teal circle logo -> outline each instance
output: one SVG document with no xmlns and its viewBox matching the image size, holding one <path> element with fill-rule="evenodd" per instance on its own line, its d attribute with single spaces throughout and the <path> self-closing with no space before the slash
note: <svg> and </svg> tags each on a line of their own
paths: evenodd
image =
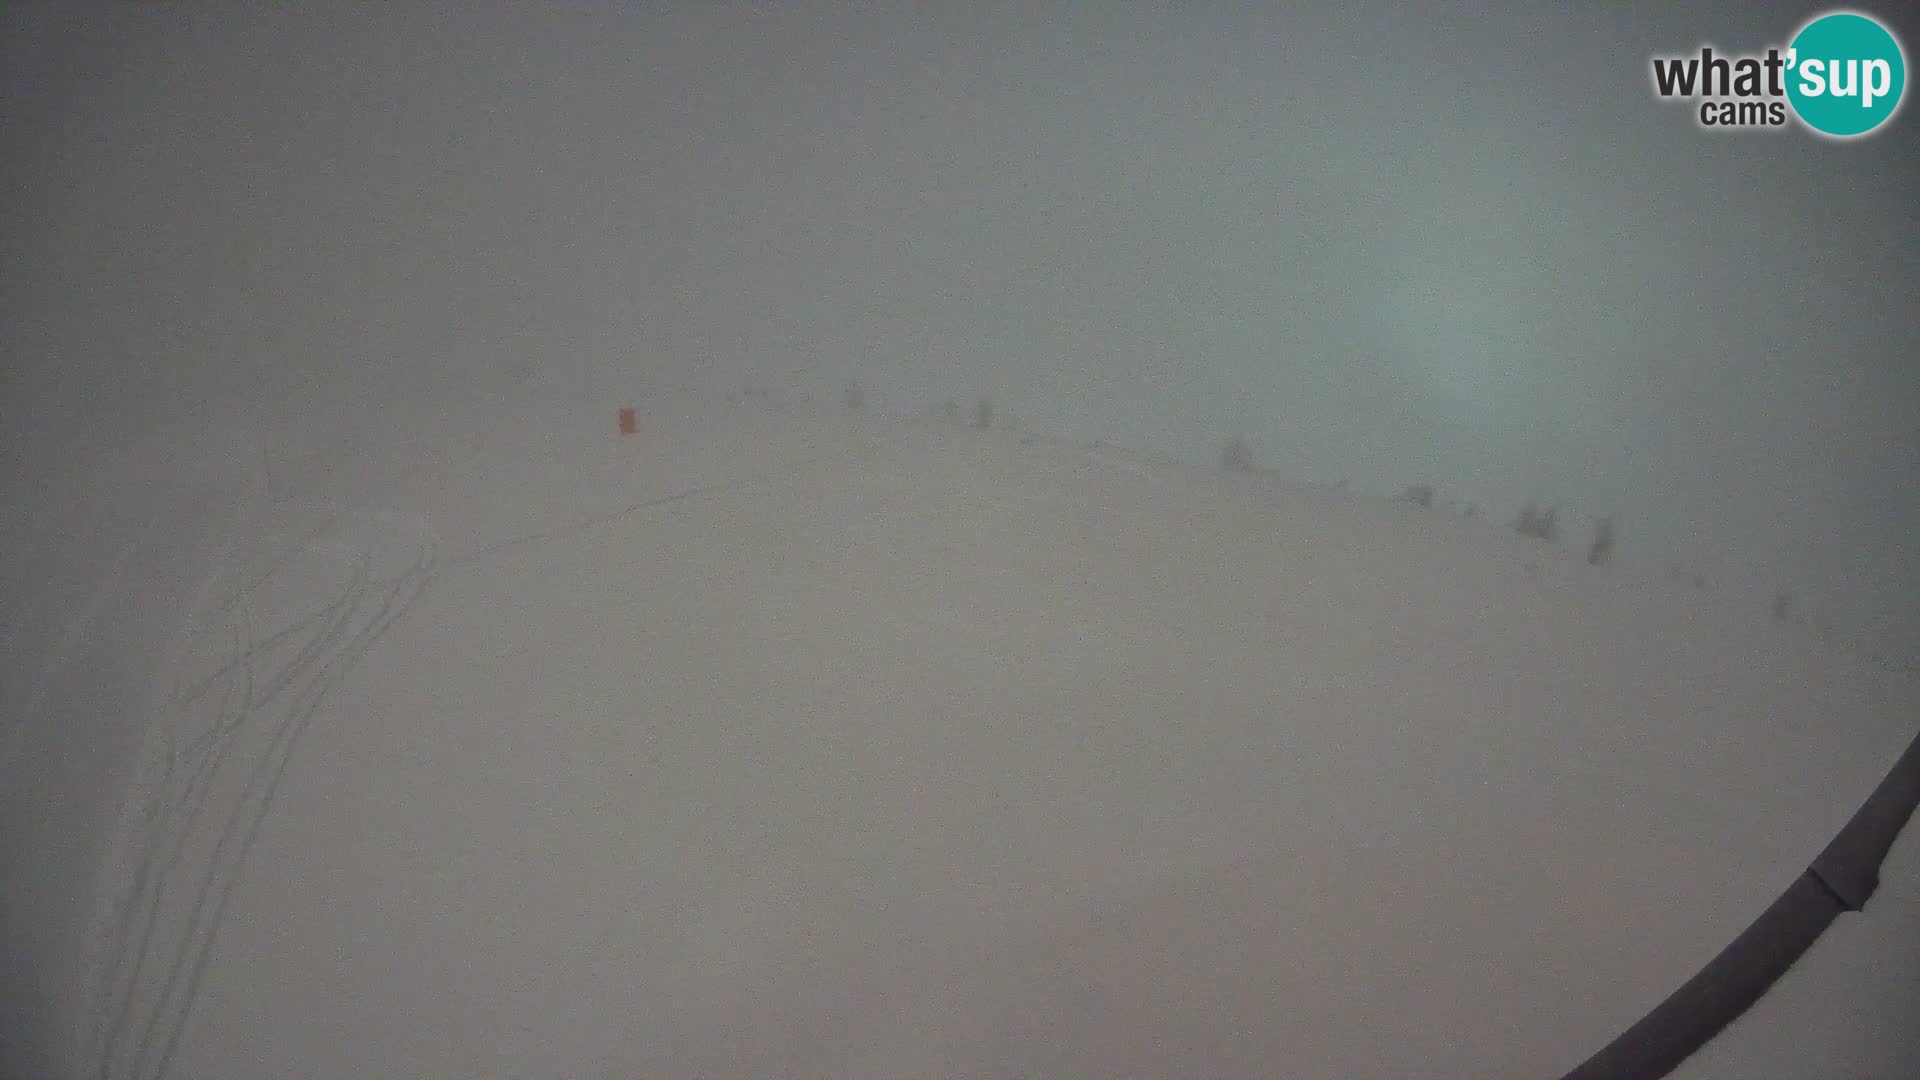
<svg viewBox="0 0 1920 1080">
<path fill-rule="evenodd" d="M 1906 70 L 1903 52 L 1892 34 L 1876 20 L 1853 12 L 1835 12 L 1816 18 L 1803 27 L 1790 44 L 1788 59 L 1787 96 L 1796 114 L 1812 129 L 1829 136 L 1846 138 L 1871 133 L 1894 115 L 1903 97 Z"/>
</svg>

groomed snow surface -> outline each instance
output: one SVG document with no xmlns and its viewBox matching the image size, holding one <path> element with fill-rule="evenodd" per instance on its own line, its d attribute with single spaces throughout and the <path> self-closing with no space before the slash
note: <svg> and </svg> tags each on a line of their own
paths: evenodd
<svg viewBox="0 0 1920 1080">
<path fill-rule="evenodd" d="M 4 812 L 5 920 L 5 1049 L 26 1076 L 1560 1076 L 1644 1014 L 1715 955 L 1798 875 L 1872 790 L 1920 724 L 1920 687 L 1795 632 L 1481 524 L 1390 502 L 997 431 L 757 397 L 530 382 L 473 401 L 380 408 L 211 437 L 173 433 L 43 479 L 10 505 Z M 1920 873 L 1910 826 L 1869 910 L 1843 918 L 1770 996 L 1679 1072 L 1688 1077 L 1920 1075 Z M 638 434 L 614 433 L 619 405 L 639 408 Z"/>
</svg>

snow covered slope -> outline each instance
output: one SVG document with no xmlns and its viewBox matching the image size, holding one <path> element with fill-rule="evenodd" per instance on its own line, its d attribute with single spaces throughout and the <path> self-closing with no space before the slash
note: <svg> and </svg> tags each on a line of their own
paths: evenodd
<svg viewBox="0 0 1920 1080">
<path fill-rule="evenodd" d="M 93 989 L 76 1053 L 106 1075 L 1290 1075 L 1552 1076 L 1578 1063 L 1702 966 L 1808 865 L 1915 733 L 1920 688 L 1796 635 L 1484 525 L 1397 504 L 987 431 L 750 398 L 530 384 L 485 402 L 368 412 L 353 428 L 258 435 L 262 494 L 235 517 L 231 552 L 177 599 L 188 629 L 157 693 L 80 981 Z M 617 404 L 639 407 L 639 434 L 614 435 Z"/>
</svg>

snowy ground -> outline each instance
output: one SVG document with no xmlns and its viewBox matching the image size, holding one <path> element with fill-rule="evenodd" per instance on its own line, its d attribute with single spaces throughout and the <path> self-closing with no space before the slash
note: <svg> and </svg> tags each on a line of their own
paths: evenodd
<svg viewBox="0 0 1920 1080">
<path fill-rule="evenodd" d="M 1920 689 L 1797 635 L 1479 524 L 1383 502 L 922 420 L 890 420 L 812 405 L 676 393 L 640 399 L 640 434 L 613 435 L 613 409 L 638 393 L 528 384 L 491 401 L 250 434 L 202 451 L 192 504 L 161 483 L 127 484 L 106 518 L 12 510 L 9 525 L 65 577 L 9 581 L 38 620 L 9 635 L 7 762 L 8 863 L 48 870 L 7 884 L 7 932 L 35 949 L 6 979 L 8 1014 L 67 1024 L 68 1037 L 9 1047 L 23 1061 L 111 1076 L 571 1075 L 1558 1075 L 1641 1015 L 1717 952 L 1819 852 L 1914 734 Z M 1898 918 L 1892 886 L 1762 1008 L 1811 1000 Z M 1688 1066 L 1696 1076 L 1741 1075 L 1759 1043 L 1736 1030 Z M 1812 1035 L 1912 1051 L 1838 1020 Z M 60 552 L 69 521 L 96 520 L 83 547 Z"/>
</svg>

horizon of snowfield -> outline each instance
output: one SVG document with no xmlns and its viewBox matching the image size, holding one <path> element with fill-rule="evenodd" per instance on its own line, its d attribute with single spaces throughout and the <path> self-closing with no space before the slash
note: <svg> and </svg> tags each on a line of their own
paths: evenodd
<svg viewBox="0 0 1920 1080">
<path fill-rule="evenodd" d="M 10 498 L 0 864 L 29 869 L 5 882 L 4 1056 L 28 1075 L 1022 1075 L 1559 1075 L 1584 1060 L 1708 962 L 1799 874 L 1867 796 L 1920 726 L 1920 678 L 1879 668 L 1803 631 L 1482 522 L 1286 481 L 931 419 L 878 417 L 819 402 L 531 377 L 462 399 L 287 410 L 247 431 L 198 416 L 123 446 L 71 452 Z M 1847 917 L 1752 1015 L 1837 996 L 1920 900 L 1909 856 L 1888 868 L 1888 909 Z M 1886 1026 L 1816 1025 L 1807 1061 L 1900 1061 L 1915 1048 Z M 1756 1060 L 1739 1023 L 1681 1072 Z M 615 434 L 621 405 L 638 409 L 638 433 Z"/>
</svg>

